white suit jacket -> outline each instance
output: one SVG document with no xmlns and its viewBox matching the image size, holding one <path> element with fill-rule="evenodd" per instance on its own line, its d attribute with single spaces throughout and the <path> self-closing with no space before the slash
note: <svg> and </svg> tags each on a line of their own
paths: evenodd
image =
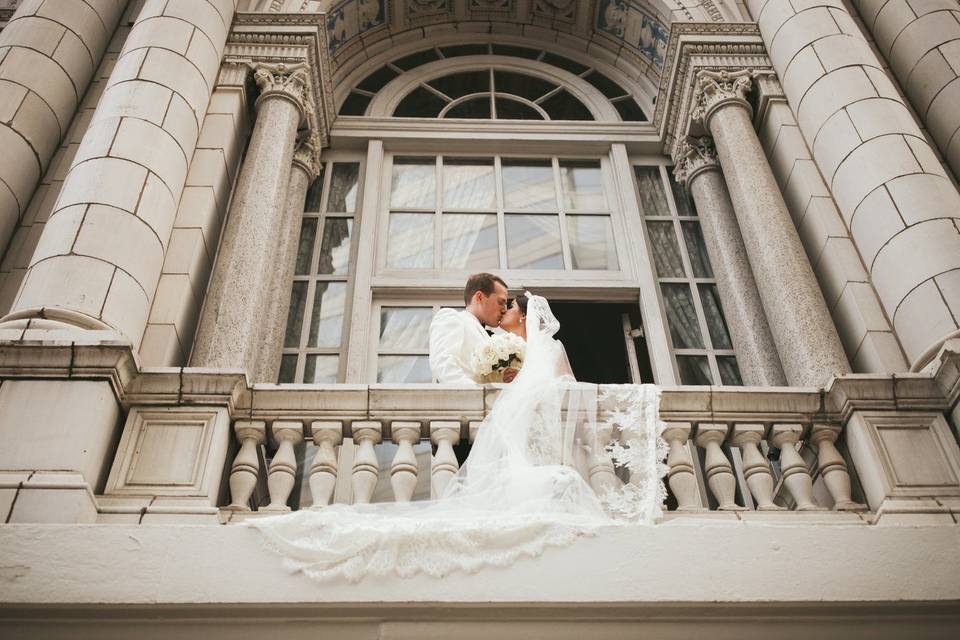
<svg viewBox="0 0 960 640">
<path fill-rule="evenodd" d="M 433 378 L 436 382 L 452 384 L 476 384 L 470 364 L 471 357 L 478 345 L 489 338 L 479 320 L 470 311 L 458 311 L 448 308 L 441 308 L 435 315 L 430 325 L 429 346 L 429 360 Z"/>
</svg>

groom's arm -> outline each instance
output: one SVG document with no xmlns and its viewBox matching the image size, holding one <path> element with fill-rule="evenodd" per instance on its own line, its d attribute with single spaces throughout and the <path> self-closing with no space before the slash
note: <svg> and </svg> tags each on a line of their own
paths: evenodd
<svg viewBox="0 0 960 640">
<path fill-rule="evenodd" d="M 461 352 L 464 339 L 464 327 L 456 311 L 449 309 L 440 309 L 435 316 L 430 326 L 429 345 L 429 358 L 431 370 L 434 379 L 440 383 L 461 384 L 475 384 L 474 380 L 468 375 L 457 361 L 457 355 Z"/>
</svg>

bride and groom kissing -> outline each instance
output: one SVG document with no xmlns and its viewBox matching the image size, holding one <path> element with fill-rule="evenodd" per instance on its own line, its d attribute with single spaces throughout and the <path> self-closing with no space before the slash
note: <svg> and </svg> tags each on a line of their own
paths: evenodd
<svg viewBox="0 0 960 640">
<path fill-rule="evenodd" d="M 490 273 L 478 273 L 469 276 L 464 289 L 465 310 L 459 311 L 449 308 L 441 308 L 433 318 L 429 333 L 429 359 L 433 381 L 446 384 L 472 384 L 492 380 L 479 372 L 482 348 L 492 340 L 484 326 L 497 327 L 515 337 L 511 344 L 517 345 L 517 339 L 526 340 L 526 297 L 508 299 L 508 287 L 502 279 Z M 497 372 L 503 382 L 511 383 L 519 371 L 507 356 L 505 365 Z"/>
</svg>

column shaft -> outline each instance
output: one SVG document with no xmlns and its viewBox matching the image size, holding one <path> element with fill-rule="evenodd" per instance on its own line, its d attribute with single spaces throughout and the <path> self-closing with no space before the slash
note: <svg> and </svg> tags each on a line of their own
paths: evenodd
<svg viewBox="0 0 960 640">
<path fill-rule="evenodd" d="M 960 195 L 844 4 L 835 0 L 811 0 L 800 5 L 782 0 L 747 0 L 801 131 L 847 225 L 886 312 L 913 367 L 923 366 L 947 336 L 957 332 L 960 302 Z M 912 37 L 903 43 L 921 47 L 924 40 Z"/>
<path fill-rule="evenodd" d="M 904 91 L 955 175 L 960 177 L 960 2 L 953 0 L 920 1 L 916 0 L 853 0 L 863 20 Z"/>
<path fill-rule="evenodd" d="M 299 239 L 307 190 L 316 173 L 307 163 L 295 160 L 291 170 L 286 207 L 279 226 L 279 242 L 275 253 L 277 266 L 273 271 L 272 282 L 268 292 L 269 296 L 264 311 L 263 335 L 261 339 L 255 381 L 276 383 L 280 367 L 280 355 L 283 347 L 292 289 L 291 288 L 297 257 Z M 295 158 L 302 156 L 299 148 Z"/>
<path fill-rule="evenodd" d="M 797 386 L 820 386 L 832 375 L 848 373 L 850 369 L 834 325 L 781 193 L 770 168 L 751 121 L 749 106 L 743 96 L 750 87 L 749 75 L 731 76 L 701 72 L 700 89 L 705 111 L 703 120 L 714 139 L 746 250 L 767 317 L 774 319 L 770 326 L 788 383 Z"/>
<path fill-rule="evenodd" d="M 678 178 L 685 180 L 692 196 L 700 219 L 709 258 L 716 274 L 718 288 L 744 385 L 753 386 L 786 386 L 786 380 L 749 262 L 732 203 L 714 151 L 708 140 L 701 140 L 697 147 L 689 147 L 678 167 Z"/>
<path fill-rule="evenodd" d="M 259 350 L 258 341 L 265 318 L 268 290 L 273 284 L 272 272 L 280 268 L 274 253 L 278 243 L 279 225 L 287 206 L 287 195 L 298 127 L 304 118 L 303 98 L 307 72 L 301 66 L 295 67 L 259 65 L 254 75 L 263 92 L 257 102 L 256 121 L 232 201 L 215 266 L 209 283 L 191 358 L 192 366 L 227 368 L 242 368 L 254 378 Z"/>
<path fill-rule="evenodd" d="M 126 7 L 126 0 L 110 0 L 94 3 L 77 0 L 41 0 L 22 3 L 0 35 L 0 147 L 4 150 L 0 157 L 0 254 L 7 245 L 58 145 L 65 136 L 78 106 Z"/>
<path fill-rule="evenodd" d="M 138 348 L 143 333 L 187 172 L 216 76 L 235 6 L 234 0 L 147 0 L 130 33 L 63 184 L 60 195 L 39 242 L 8 321 L 42 317 L 61 326 L 113 328 Z"/>
</svg>

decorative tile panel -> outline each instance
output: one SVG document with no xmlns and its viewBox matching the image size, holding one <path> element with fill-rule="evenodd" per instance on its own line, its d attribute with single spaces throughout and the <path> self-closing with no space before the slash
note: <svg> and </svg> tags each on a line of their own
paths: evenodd
<svg viewBox="0 0 960 640">
<path fill-rule="evenodd" d="M 637 49 L 654 63 L 657 68 L 662 68 L 669 35 L 669 27 L 645 9 L 642 4 L 633 0 L 599 0 L 596 21 L 596 28 L 609 36 Z"/>
<path fill-rule="evenodd" d="M 344 0 L 329 10 L 327 14 L 327 27 L 329 47 L 331 52 L 335 52 L 351 39 L 368 31 L 385 24 L 386 18 L 385 0 Z"/>
</svg>

